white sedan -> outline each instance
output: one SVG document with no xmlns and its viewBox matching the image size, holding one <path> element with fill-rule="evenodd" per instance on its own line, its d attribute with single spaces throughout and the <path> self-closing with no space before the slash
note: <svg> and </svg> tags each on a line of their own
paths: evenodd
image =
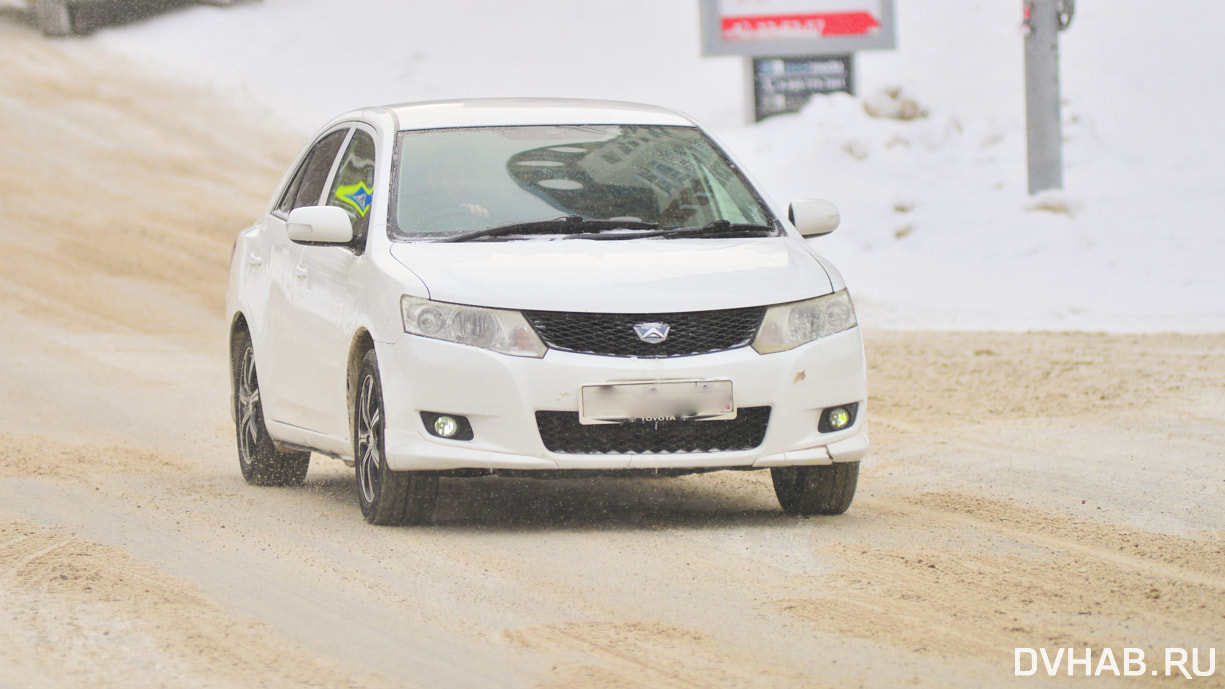
<svg viewBox="0 0 1225 689">
<path fill-rule="evenodd" d="M 263 217 L 236 238 L 228 290 L 234 415 L 241 472 L 254 485 L 295 485 L 304 481 L 312 451 L 355 465 L 360 508 L 369 523 L 422 523 L 431 519 L 440 477 L 691 473 L 769 468 L 781 507 L 793 514 L 838 514 L 850 507 L 867 445 L 865 359 L 855 312 L 841 275 L 805 241 L 835 229 L 839 212 L 825 200 L 796 201 L 782 214 L 755 188 L 739 165 L 694 122 L 676 112 L 649 106 L 603 101 L 496 99 L 373 107 L 344 114 L 323 127 L 290 168 Z"/>
</svg>

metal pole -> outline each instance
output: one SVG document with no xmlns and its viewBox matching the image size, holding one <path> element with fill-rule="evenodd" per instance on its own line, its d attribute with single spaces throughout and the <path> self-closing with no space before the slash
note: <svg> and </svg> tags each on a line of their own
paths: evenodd
<svg viewBox="0 0 1225 689">
<path fill-rule="evenodd" d="M 1059 0 L 1026 0 L 1025 5 L 1027 34 L 1025 41 L 1025 64 L 1028 166 L 1028 190 L 1031 195 L 1044 190 L 1063 188 L 1062 135 L 1061 126 L 1058 41 L 1064 3 Z"/>
</svg>

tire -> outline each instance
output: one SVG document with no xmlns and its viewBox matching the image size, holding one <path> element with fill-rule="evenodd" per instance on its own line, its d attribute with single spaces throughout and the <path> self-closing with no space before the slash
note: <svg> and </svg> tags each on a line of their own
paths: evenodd
<svg viewBox="0 0 1225 689">
<path fill-rule="evenodd" d="M 834 515 L 846 512 L 853 500 L 857 485 L 859 461 L 817 466 L 782 467 L 770 469 L 777 498 L 786 513 L 796 515 Z"/>
<path fill-rule="evenodd" d="M 252 343 L 249 333 L 243 330 L 234 339 L 231 358 L 233 381 L 232 390 L 237 446 L 241 473 L 248 484 L 264 486 L 295 486 L 304 483 L 311 457 L 310 451 L 279 451 L 268 432 L 264 422 L 260 392 Z"/>
<path fill-rule="evenodd" d="M 33 4 L 36 18 L 39 26 L 45 36 L 65 36 L 74 35 L 77 29 L 75 25 L 73 9 L 66 0 L 34 0 Z"/>
<path fill-rule="evenodd" d="M 358 393 L 354 402 L 354 453 L 359 504 L 364 518 L 371 524 L 386 525 L 422 524 L 428 522 L 433 513 L 438 491 L 438 475 L 433 472 L 391 471 L 387 465 L 385 451 L 385 417 L 381 394 L 381 385 L 375 351 L 367 352 L 361 363 L 356 386 Z"/>
</svg>

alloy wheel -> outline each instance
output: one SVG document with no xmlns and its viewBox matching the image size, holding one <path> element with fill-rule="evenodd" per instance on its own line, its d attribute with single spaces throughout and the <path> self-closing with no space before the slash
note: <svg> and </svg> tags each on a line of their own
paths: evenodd
<svg viewBox="0 0 1225 689">
<path fill-rule="evenodd" d="M 381 481 L 382 461 L 381 453 L 382 443 L 382 411 L 381 398 L 376 381 L 372 375 L 365 375 L 362 380 L 358 402 L 357 425 L 357 455 L 359 483 L 363 499 L 368 503 L 373 503 L 378 493 Z"/>
<path fill-rule="evenodd" d="M 237 392 L 238 438 L 240 458 L 249 465 L 254 455 L 254 449 L 259 442 L 262 424 L 260 416 L 260 392 L 255 367 L 255 359 L 252 347 L 248 346 L 242 355 Z"/>
</svg>

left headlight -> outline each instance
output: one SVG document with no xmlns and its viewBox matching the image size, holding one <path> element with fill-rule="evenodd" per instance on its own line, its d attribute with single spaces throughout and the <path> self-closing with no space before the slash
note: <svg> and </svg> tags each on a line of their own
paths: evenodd
<svg viewBox="0 0 1225 689">
<path fill-rule="evenodd" d="M 768 309 L 752 346 L 758 353 L 765 354 L 788 350 L 826 336 L 847 330 L 855 326 L 857 321 L 851 299 L 846 289 L 833 294 L 804 301 L 775 306 Z"/>
<path fill-rule="evenodd" d="M 521 313 L 515 311 L 455 305 L 404 295 L 401 299 L 401 309 L 405 333 L 479 347 L 514 356 L 541 358 L 547 352 L 546 347 Z"/>
</svg>

